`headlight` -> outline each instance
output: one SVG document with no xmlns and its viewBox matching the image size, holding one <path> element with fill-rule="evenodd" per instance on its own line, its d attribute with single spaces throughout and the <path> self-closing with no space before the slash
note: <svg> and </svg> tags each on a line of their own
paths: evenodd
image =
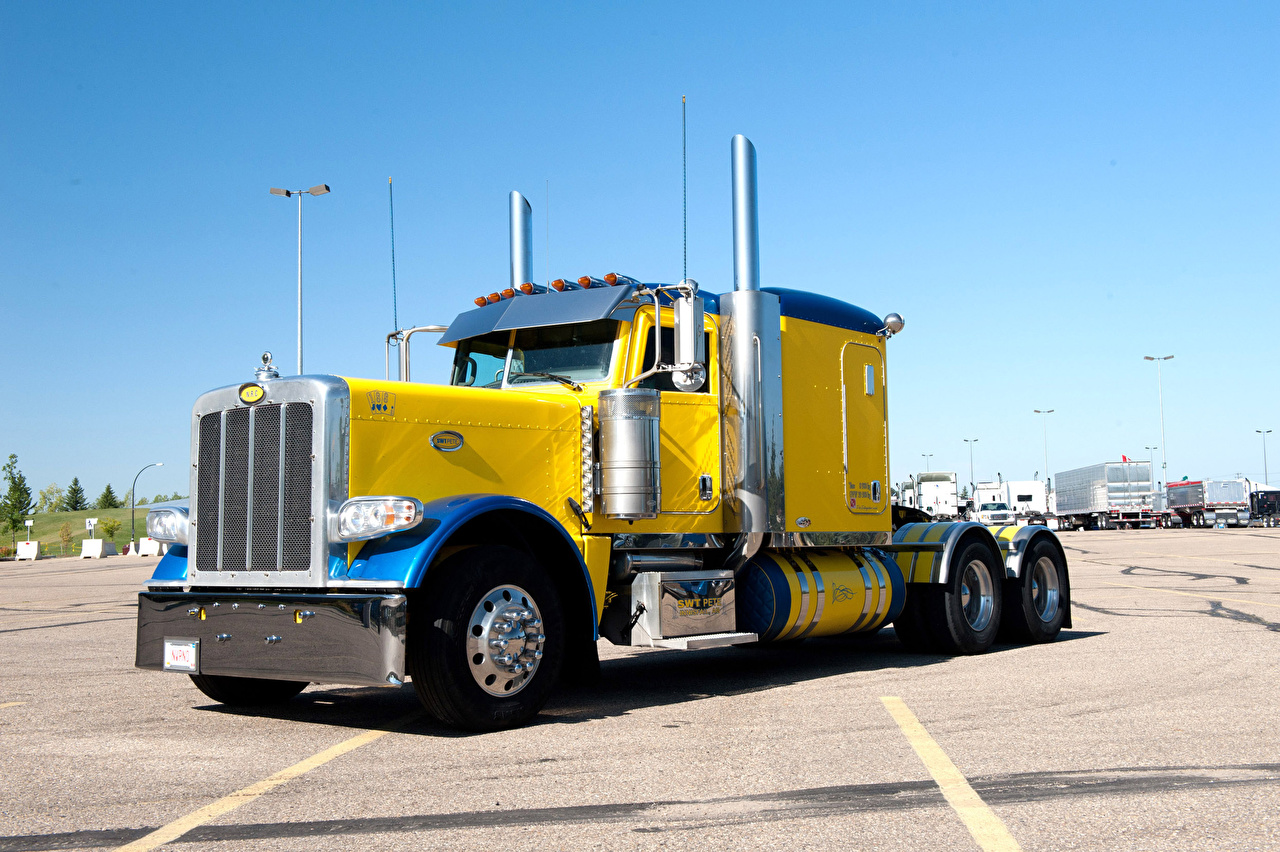
<svg viewBox="0 0 1280 852">
<path fill-rule="evenodd" d="M 175 507 L 166 507 L 148 511 L 146 522 L 146 527 L 148 536 L 158 541 L 183 544 L 188 543 L 188 514 L 186 509 Z"/>
<path fill-rule="evenodd" d="M 343 503 L 337 512 L 337 539 L 344 541 L 366 540 L 415 527 L 422 519 L 422 505 L 416 498 L 379 496 L 354 498 Z"/>
</svg>

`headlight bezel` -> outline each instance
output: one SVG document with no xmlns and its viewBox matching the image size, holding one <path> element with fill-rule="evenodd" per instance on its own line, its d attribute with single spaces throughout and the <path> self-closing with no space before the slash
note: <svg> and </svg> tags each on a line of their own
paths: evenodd
<svg viewBox="0 0 1280 852">
<path fill-rule="evenodd" d="M 189 537 L 189 516 L 187 508 L 179 506 L 165 506 L 148 510 L 145 524 L 148 537 L 164 543 L 187 545 Z"/>
<path fill-rule="evenodd" d="M 336 542 L 354 542 L 370 540 L 411 529 L 419 525 L 424 518 L 423 503 L 412 497 L 383 495 L 354 497 L 344 501 L 332 515 L 331 530 L 331 539 Z"/>
</svg>

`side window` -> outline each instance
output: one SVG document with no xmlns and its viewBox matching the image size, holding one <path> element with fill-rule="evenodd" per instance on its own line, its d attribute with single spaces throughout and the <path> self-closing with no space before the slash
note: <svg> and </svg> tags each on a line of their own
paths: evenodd
<svg viewBox="0 0 1280 852">
<path fill-rule="evenodd" d="M 645 388 L 655 388 L 663 392 L 677 392 L 669 372 L 656 374 L 640 382 L 635 386 Z M 654 329 L 650 328 L 647 335 L 643 360 L 640 372 L 644 372 L 652 368 L 655 362 L 654 339 Z M 665 361 L 669 363 L 674 355 L 674 330 L 670 328 L 662 328 L 662 350 Z M 704 334 L 704 350 L 710 358 L 711 350 L 710 334 Z M 710 377 L 696 393 L 709 393 L 711 384 Z"/>
</svg>

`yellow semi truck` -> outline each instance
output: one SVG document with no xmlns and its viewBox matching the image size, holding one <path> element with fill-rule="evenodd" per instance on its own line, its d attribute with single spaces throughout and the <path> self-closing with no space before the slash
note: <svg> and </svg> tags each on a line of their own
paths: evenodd
<svg viewBox="0 0 1280 852">
<path fill-rule="evenodd" d="M 311 682 L 398 686 L 410 679 L 425 708 L 447 725 L 489 731 L 525 723 L 541 709 L 559 680 L 592 678 L 598 671 L 597 641 L 688 650 L 876 631 L 889 624 L 913 652 L 980 654 L 996 641 L 1049 642 L 1070 622 L 1070 586 L 1064 551 L 1046 528 L 928 522 L 890 504 L 885 343 L 905 325 L 827 296 L 760 285 L 754 147 L 740 135 L 732 139 L 734 290 L 718 296 L 701 292 L 696 282 L 643 283 L 619 274 L 533 284 L 530 208 L 517 192 L 511 196 L 511 281 L 435 332 L 455 352 L 447 385 L 410 381 L 410 330 L 397 331 L 399 380 L 384 379 L 278 375 L 266 356 L 253 381 L 209 391 L 192 408 L 190 503 L 149 512 L 148 533 L 171 546 L 139 597 L 136 666 L 187 674 L 209 698 L 232 705 L 286 701 Z"/>
</svg>

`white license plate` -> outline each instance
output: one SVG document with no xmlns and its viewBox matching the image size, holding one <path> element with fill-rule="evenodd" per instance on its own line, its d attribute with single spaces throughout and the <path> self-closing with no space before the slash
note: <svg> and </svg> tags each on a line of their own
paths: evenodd
<svg viewBox="0 0 1280 852">
<path fill-rule="evenodd" d="M 194 673 L 199 673 L 199 640 L 182 638 L 164 638 L 164 645 L 163 670 Z"/>
</svg>

